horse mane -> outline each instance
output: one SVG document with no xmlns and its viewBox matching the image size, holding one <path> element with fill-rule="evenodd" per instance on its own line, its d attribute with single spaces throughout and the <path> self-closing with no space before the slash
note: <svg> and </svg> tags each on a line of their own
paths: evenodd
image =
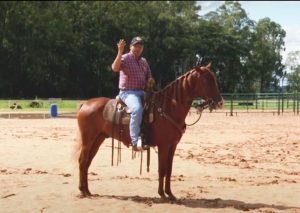
<svg viewBox="0 0 300 213">
<path fill-rule="evenodd" d="M 178 78 L 171 82 L 160 91 L 157 93 L 162 95 L 167 96 L 172 99 L 179 103 L 183 103 L 187 94 L 186 93 L 190 88 L 191 87 L 189 79 L 195 69 L 193 69 L 180 76 Z"/>
</svg>

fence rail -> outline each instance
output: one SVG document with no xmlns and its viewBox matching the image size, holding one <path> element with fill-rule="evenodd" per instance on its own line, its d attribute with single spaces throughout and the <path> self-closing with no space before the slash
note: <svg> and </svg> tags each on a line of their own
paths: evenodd
<svg viewBox="0 0 300 213">
<path fill-rule="evenodd" d="M 271 113 L 279 115 L 285 113 L 293 113 L 295 116 L 300 114 L 300 92 L 295 92 L 293 93 L 223 93 L 222 95 L 225 101 L 224 109 L 216 112 L 224 112 L 232 116 L 233 115 L 239 113 Z M 49 108 L 52 103 L 56 103 L 60 112 L 76 112 L 79 106 L 84 100 L 70 100 L 58 98 L 48 98 L 50 99 L 20 100 L 0 100 L 0 111 L 4 112 L 9 111 L 49 111 Z M 202 101 L 198 98 L 194 100 L 194 106 L 200 103 Z"/>
<path fill-rule="evenodd" d="M 264 113 L 271 113 L 275 114 L 275 113 L 279 115 L 285 113 L 294 113 L 295 115 L 299 115 L 300 97 L 300 92 L 295 92 L 293 93 L 223 93 L 222 95 L 225 102 L 224 110 L 220 111 L 231 115 L 239 113 L 249 112 Z M 196 103 L 200 103 L 200 99 L 195 99 Z"/>
<path fill-rule="evenodd" d="M 298 92 L 293 93 L 254 93 L 250 94 L 242 93 L 235 93 L 231 94 L 227 93 L 223 94 L 222 95 L 225 100 L 225 108 L 229 109 L 231 115 L 236 112 L 243 110 L 247 112 L 251 111 L 258 112 L 271 112 L 276 113 L 279 115 L 285 113 L 291 112 L 295 114 L 299 115 L 299 101 L 300 97 Z"/>
</svg>

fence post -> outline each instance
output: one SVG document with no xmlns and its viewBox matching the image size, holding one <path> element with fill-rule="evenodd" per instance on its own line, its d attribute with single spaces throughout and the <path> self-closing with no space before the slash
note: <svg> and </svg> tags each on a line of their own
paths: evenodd
<svg viewBox="0 0 300 213">
<path fill-rule="evenodd" d="M 299 115 L 299 92 L 297 92 L 297 115 Z"/>
<path fill-rule="evenodd" d="M 230 111 L 230 116 L 233 116 L 233 96 L 234 96 L 232 93 L 231 98 Z"/>
<path fill-rule="evenodd" d="M 282 100 L 281 107 L 282 111 L 281 112 L 283 116 L 284 108 L 284 95 L 282 91 L 281 96 Z"/>
<path fill-rule="evenodd" d="M 245 96 L 246 102 L 247 114 L 248 112 L 248 111 L 249 105 L 248 107 L 249 102 L 249 98 L 250 96 L 246 94 Z"/>
<path fill-rule="evenodd" d="M 258 100 L 257 93 L 255 93 L 255 101 L 256 107 L 254 108 L 258 109 Z"/>
<path fill-rule="evenodd" d="M 278 111 L 278 115 L 280 115 L 280 111 L 281 105 L 280 107 L 281 99 L 280 101 L 280 96 L 279 94 L 277 99 Z"/>
<path fill-rule="evenodd" d="M 294 92 L 293 95 L 293 112 L 295 116 L 296 113 L 296 92 Z"/>
</svg>

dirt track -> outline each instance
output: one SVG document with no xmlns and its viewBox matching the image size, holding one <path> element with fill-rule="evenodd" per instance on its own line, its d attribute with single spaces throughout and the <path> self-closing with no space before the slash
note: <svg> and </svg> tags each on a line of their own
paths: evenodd
<svg viewBox="0 0 300 213">
<path fill-rule="evenodd" d="M 286 115 L 280 116 L 269 114 L 239 114 L 231 117 L 220 113 L 204 113 L 200 122 L 188 129 L 182 139 L 175 154 L 172 182 L 172 188 L 179 201 L 174 203 L 162 201 L 157 194 L 157 156 L 152 149 L 150 173 L 146 173 L 146 164 L 144 160 L 143 175 L 139 175 L 140 159 L 131 160 L 131 150 L 123 147 L 121 165 L 111 167 L 111 140 L 109 139 L 102 145 L 90 168 L 89 182 L 91 191 L 101 196 L 90 199 L 82 199 L 78 197 L 78 170 L 71 160 L 72 149 L 75 143 L 76 129 L 76 119 L 6 119 L 0 118 L 0 184 L 0 212 L 149 212 L 238 212 L 248 210 L 255 212 L 300 212 L 300 116 Z M 193 121 L 196 117 L 192 115 L 187 121 Z"/>
</svg>

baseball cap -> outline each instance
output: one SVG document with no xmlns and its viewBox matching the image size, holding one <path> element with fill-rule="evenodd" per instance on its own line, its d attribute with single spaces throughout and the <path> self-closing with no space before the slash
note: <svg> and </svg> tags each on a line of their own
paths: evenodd
<svg viewBox="0 0 300 213">
<path fill-rule="evenodd" d="M 138 44 L 138 43 L 142 45 L 144 44 L 144 40 L 140 37 L 138 36 L 136 37 L 135 37 L 132 39 L 130 44 L 133 45 Z"/>
</svg>

